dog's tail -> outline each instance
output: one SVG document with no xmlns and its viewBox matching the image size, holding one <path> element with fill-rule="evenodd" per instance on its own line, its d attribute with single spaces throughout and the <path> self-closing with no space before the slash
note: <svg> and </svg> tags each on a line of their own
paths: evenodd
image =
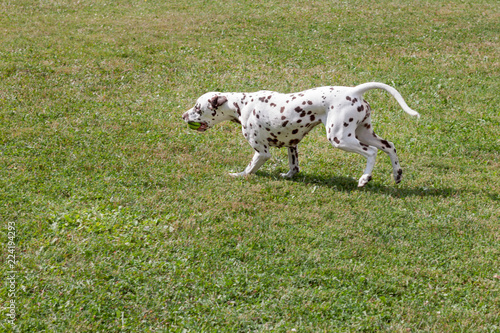
<svg viewBox="0 0 500 333">
<path fill-rule="evenodd" d="M 406 113 L 411 114 L 409 115 L 420 117 L 420 114 L 408 106 L 399 92 L 394 88 L 388 85 L 382 83 L 374 82 L 370 82 L 361 84 L 353 88 L 355 94 L 361 95 L 366 92 L 373 89 L 381 89 L 386 91 L 390 93 L 398 102 Z"/>
</svg>

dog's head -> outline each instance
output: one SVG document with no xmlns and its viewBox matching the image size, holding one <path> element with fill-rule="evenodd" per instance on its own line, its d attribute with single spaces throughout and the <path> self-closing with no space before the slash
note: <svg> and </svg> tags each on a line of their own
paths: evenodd
<svg viewBox="0 0 500 333">
<path fill-rule="evenodd" d="M 202 132 L 222 121 L 227 119 L 227 117 L 224 113 L 224 105 L 227 104 L 227 98 L 219 93 L 208 93 L 201 96 L 197 101 L 194 107 L 189 110 L 182 115 L 183 120 L 188 123 L 191 128 L 196 130 Z"/>
</svg>

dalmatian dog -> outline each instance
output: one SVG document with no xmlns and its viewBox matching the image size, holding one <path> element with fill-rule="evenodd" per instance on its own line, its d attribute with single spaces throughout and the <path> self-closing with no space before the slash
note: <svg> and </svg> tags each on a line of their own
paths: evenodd
<svg viewBox="0 0 500 333">
<path fill-rule="evenodd" d="M 334 147 L 350 152 L 358 153 L 367 159 L 366 168 L 358 183 L 358 187 L 363 187 L 371 180 L 377 152 L 381 150 L 388 154 L 392 164 L 394 180 L 398 184 L 402 179 L 402 171 L 394 144 L 378 136 L 372 129 L 370 105 L 363 99 L 363 93 L 373 89 L 382 89 L 391 94 L 398 102 L 405 112 L 410 115 L 420 117 L 419 113 L 411 109 L 397 90 L 386 84 L 375 82 L 370 82 L 353 87 L 328 86 L 316 88 L 296 93 L 286 94 L 270 91 L 261 91 L 250 93 L 228 93 L 212 92 L 202 95 L 193 107 L 182 115 L 183 120 L 193 129 L 202 132 L 223 121 L 231 121 L 242 124 L 242 133 L 255 152 L 252 160 L 243 172 L 230 174 L 234 176 L 244 176 L 254 173 L 271 157 L 270 147 L 288 147 L 289 171 L 281 176 L 290 178 L 299 172 L 298 153 L 297 146 L 307 133 L 320 123 L 325 125 L 327 138 Z"/>
</svg>

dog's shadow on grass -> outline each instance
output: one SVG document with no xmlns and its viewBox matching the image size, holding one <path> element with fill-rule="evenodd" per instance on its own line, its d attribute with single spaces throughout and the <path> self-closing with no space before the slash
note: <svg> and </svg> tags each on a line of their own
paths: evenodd
<svg viewBox="0 0 500 333">
<path fill-rule="evenodd" d="M 306 174 L 302 172 L 291 178 L 284 178 L 275 173 L 270 173 L 263 171 L 259 171 L 258 175 L 271 179 L 322 186 L 336 189 L 336 190 L 345 192 L 360 191 L 365 191 L 397 197 L 451 197 L 459 195 L 463 190 L 450 187 L 440 188 L 415 187 L 411 188 L 405 186 L 404 181 L 400 184 L 386 185 L 378 183 L 375 179 L 362 188 L 357 188 L 358 181 L 352 178 L 343 176 L 333 176 Z"/>
</svg>

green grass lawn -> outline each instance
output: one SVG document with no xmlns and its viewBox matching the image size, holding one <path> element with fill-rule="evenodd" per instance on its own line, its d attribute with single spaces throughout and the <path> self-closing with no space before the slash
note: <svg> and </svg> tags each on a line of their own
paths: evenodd
<svg viewBox="0 0 500 333">
<path fill-rule="evenodd" d="M 1 332 L 342 332 L 365 331 L 417 332 L 500 332 L 500 7 L 497 0 L 356 1 L 215 1 L 91 1 L 22 0 L 0 2 L 0 142 Z M 418 119 L 408 116 L 390 95 L 380 90 L 365 94 L 373 109 L 373 124 L 378 134 L 395 143 L 405 175 L 401 185 L 393 183 L 389 158 L 380 152 L 371 182 L 363 190 L 356 187 L 366 162 L 362 157 L 334 149 L 328 142 L 321 124 L 299 144 L 301 172 L 289 181 L 278 176 L 288 168 L 286 149 L 273 149 L 273 157 L 253 176 L 236 180 L 227 174 L 243 170 L 254 154 L 236 123 L 223 123 L 203 134 L 190 130 L 180 117 L 204 92 L 272 90 L 290 92 L 326 85 L 354 85 L 375 80 L 393 85 L 422 117 Z M 10 304 L 14 304 L 15 321 L 9 319 Z"/>
</svg>

